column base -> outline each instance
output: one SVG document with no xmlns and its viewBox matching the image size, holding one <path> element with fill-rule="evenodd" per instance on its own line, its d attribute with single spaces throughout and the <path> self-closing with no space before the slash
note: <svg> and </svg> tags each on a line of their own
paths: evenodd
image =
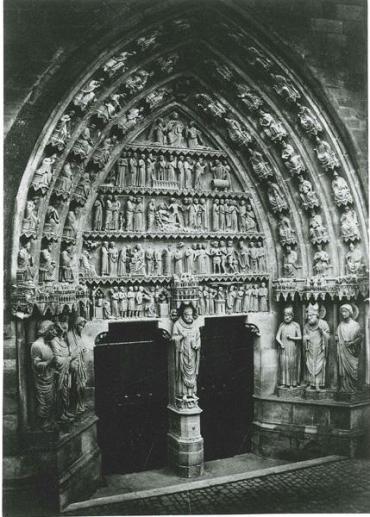
<svg viewBox="0 0 370 517">
<path fill-rule="evenodd" d="M 101 457 L 100 450 L 97 444 L 96 415 L 86 414 L 79 422 L 75 422 L 68 433 L 30 431 L 24 434 L 24 445 L 27 451 L 26 456 L 31 464 L 37 466 L 28 482 L 32 495 L 32 499 L 42 512 L 60 512 L 69 504 L 89 497 L 97 488 L 101 482 Z M 13 501 L 12 507 L 17 506 L 19 502 Z"/>
<path fill-rule="evenodd" d="M 204 470 L 204 452 L 203 439 L 200 434 L 200 415 L 201 411 L 199 407 L 182 411 L 169 405 L 169 431 L 167 435 L 168 439 L 168 458 L 169 466 L 173 468 L 180 477 L 189 478 L 198 477 L 202 475 Z"/>
</svg>

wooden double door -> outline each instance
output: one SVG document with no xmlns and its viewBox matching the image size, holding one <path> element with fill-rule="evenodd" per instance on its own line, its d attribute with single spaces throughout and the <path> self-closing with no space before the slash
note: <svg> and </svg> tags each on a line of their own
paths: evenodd
<svg viewBox="0 0 370 517">
<path fill-rule="evenodd" d="M 98 439 L 102 454 L 104 473 L 127 473 L 163 467 L 167 465 L 168 385 L 167 343 L 154 323 L 110 324 L 110 330 L 103 342 L 95 347 L 96 412 L 99 418 L 98 429 Z M 202 332 L 201 362 L 198 383 L 199 404 L 203 411 L 201 418 L 201 430 L 204 442 L 206 460 L 232 456 L 249 450 L 253 412 L 252 401 L 253 377 L 253 355 L 251 339 L 243 324 L 242 318 L 213 318 L 207 320 Z"/>
</svg>

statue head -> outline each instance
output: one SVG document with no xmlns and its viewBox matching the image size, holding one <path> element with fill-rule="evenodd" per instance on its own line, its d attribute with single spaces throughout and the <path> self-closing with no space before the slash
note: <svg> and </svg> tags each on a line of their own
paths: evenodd
<svg viewBox="0 0 370 517">
<path fill-rule="evenodd" d="M 182 303 L 178 311 L 179 317 L 181 317 L 185 323 L 189 324 L 193 323 L 194 319 L 196 319 L 197 315 L 196 309 L 195 309 L 191 303 Z"/>
<path fill-rule="evenodd" d="M 340 314 L 343 321 L 347 321 L 352 318 L 353 318 L 353 309 L 351 305 L 349 304 L 345 304 L 340 307 Z"/>
<path fill-rule="evenodd" d="M 74 325 L 75 330 L 78 335 L 81 336 L 83 330 L 86 324 L 87 320 L 81 316 L 80 316 L 76 318 Z"/>
<path fill-rule="evenodd" d="M 310 325 L 314 325 L 318 322 L 319 318 L 319 306 L 316 302 L 315 304 L 309 304 L 306 312 L 307 314 L 307 318 L 308 322 Z"/>
<path fill-rule="evenodd" d="M 294 313 L 292 307 L 286 307 L 284 310 L 284 321 L 285 323 L 289 323 L 292 322 Z"/>
<path fill-rule="evenodd" d="M 67 333 L 69 326 L 68 321 L 68 317 L 62 315 L 58 320 L 56 323 L 56 329 L 59 334 L 63 335 Z"/>
<path fill-rule="evenodd" d="M 44 320 L 39 323 L 39 324 L 37 333 L 38 337 L 43 337 L 46 339 L 52 339 L 56 334 L 55 324 L 52 321 L 48 320 Z"/>
</svg>

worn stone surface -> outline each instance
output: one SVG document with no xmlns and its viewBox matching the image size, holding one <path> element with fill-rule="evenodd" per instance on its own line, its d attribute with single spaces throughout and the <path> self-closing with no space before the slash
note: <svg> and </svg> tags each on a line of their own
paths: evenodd
<svg viewBox="0 0 370 517">
<path fill-rule="evenodd" d="M 369 512 L 368 492 L 370 488 L 370 466 L 367 460 L 344 460 L 324 465 L 310 467 L 287 473 L 283 473 L 206 488 L 173 494 L 92 508 L 85 510 L 74 511 L 73 515 L 114 515 L 166 515 L 264 513 L 346 513 Z"/>
</svg>

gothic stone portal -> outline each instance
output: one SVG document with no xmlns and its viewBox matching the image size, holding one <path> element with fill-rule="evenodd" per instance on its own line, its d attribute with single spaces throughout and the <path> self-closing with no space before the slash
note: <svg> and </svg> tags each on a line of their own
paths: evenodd
<svg viewBox="0 0 370 517">
<path fill-rule="evenodd" d="M 294 71 L 258 39 L 265 39 L 255 26 L 241 29 L 238 23 L 214 14 L 214 24 L 203 23 L 199 12 L 160 24 L 156 29 L 120 42 L 120 48 L 101 56 L 49 124 L 27 166 L 18 195 L 12 259 L 13 313 L 17 321 L 17 348 L 21 432 L 52 433 L 57 443 L 74 428 L 76 440 L 83 440 L 76 428 L 84 409 L 84 397 L 93 391 L 93 341 L 99 329 L 121 323 L 124 335 L 130 325 L 152 325 L 162 331 L 168 347 L 168 397 L 170 461 L 182 475 L 198 475 L 202 472 L 204 451 L 200 423 L 202 392 L 202 329 L 219 318 L 243 321 L 253 333 L 254 413 L 252 448 L 260 454 L 281 454 L 287 448 L 353 453 L 366 431 L 353 423 L 356 412 L 365 420 L 368 403 L 368 339 L 364 339 L 367 287 L 365 200 L 357 183 L 357 166 L 330 116 Z M 103 422 L 104 404 L 97 395 L 97 407 Z M 173 41 L 176 46 L 169 53 L 168 44 Z M 104 338 L 95 357 L 104 349 Z"/>
</svg>

